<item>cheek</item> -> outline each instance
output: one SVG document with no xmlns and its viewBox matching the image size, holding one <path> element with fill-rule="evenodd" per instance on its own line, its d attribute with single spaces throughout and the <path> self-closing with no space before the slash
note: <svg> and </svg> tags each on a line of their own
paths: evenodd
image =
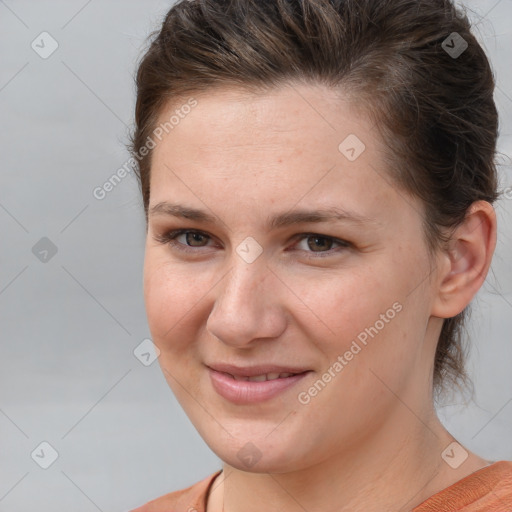
<svg viewBox="0 0 512 512">
<path fill-rule="evenodd" d="M 325 350 L 330 355 L 328 368 L 338 361 L 339 378 L 335 379 L 336 383 L 332 391 L 343 405 L 343 410 L 365 415 L 369 419 L 378 411 L 382 411 L 396 402 L 395 393 L 401 395 L 407 392 L 408 384 L 414 377 L 415 372 L 421 372 L 427 363 L 422 357 L 424 340 L 422 326 L 428 318 L 428 312 L 422 302 L 406 297 L 405 286 L 403 290 L 394 283 L 387 283 L 387 288 L 382 283 L 381 292 L 356 307 L 347 309 L 341 316 L 346 321 L 346 327 L 341 326 L 339 340 Z M 360 289 L 358 297 L 364 300 L 364 295 Z"/>
<path fill-rule="evenodd" d="M 178 351 L 186 346 L 190 341 L 191 333 L 187 335 L 187 326 L 198 325 L 193 321 L 200 309 L 207 285 L 203 283 L 199 275 L 191 275 L 190 270 L 180 270 L 180 267 L 168 262 L 163 258 L 149 253 L 146 257 L 144 267 L 144 294 L 146 313 L 150 330 L 155 344 L 164 352 L 170 349 Z"/>
<path fill-rule="evenodd" d="M 144 298 L 149 329 L 154 343 L 160 351 L 158 361 L 164 376 L 177 399 L 186 411 L 190 406 L 190 395 L 195 396 L 199 393 L 198 361 L 195 355 L 196 342 L 199 338 L 198 329 L 202 325 L 199 316 L 201 312 L 201 300 L 205 299 L 205 285 L 188 271 L 180 271 L 179 266 L 169 263 L 167 259 L 157 254 L 147 254 L 144 266 Z M 186 381 L 186 390 L 182 387 Z"/>
<path fill-rule="evenodd" d="M 311 280 L 305 279 L 294 290 L 308 308 L 303 315 L 295 316 L 306 336 L 312 343 L 316 344 L 323 354 L 324 371 L 330 370 L 330 374 L 344 375 L 343 379 L 332 379 L 338 381 L 348 379 L 351 386 L 360 387 L 362 393 L 370 381 L 374 383 L 376 379 L 370 370 L 391 380 L 400 373 L 400 365 L 409 367 L 420 347 L 413 335 L 405 336 L 413 327 L 417 307 L 406 299 L 407 282 L 395 272 L 376 266 L 358 269 L 346 269 L 337 275 L 327 274 L 314 280 L 314 286 L 311 285 Z"/>
<path fill-rule="evenodd" d="M 399 288 L 386 277 L 389 273 L 381 272 L 377 267 L 362 267 L 345 268 L 339 272 L 330 270 L 322 275 L 314 277 L 308 276 L 301 279 L 297 279 L 293 288 L 297 296 L 308 308 L 302 318 L 303 327 L 307 325 L 306 316 L 308 316 L 310 326 L 313 317 L 317 326 L 321 329 L 315 337 L 320 337 L 334 349 L 342 351 L 350 346 L 350 342 L 360 334 L 360 339 L 364 342 L 364 332 L 378 321 L 378 330 L 383 330 L 382 321 L 379 316 L 390 310 L 386 318 L 394 318 L 396 311 L 391 308 L 399 295 Z"/>
</svg>

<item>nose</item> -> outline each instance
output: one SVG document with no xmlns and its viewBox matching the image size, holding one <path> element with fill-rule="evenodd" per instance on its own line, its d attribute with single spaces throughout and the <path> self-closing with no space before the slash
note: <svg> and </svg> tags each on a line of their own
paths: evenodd
<svg viewBox="0 0 512 512">
<path fill-rule="evenodd" d="M 235 348 L 253 347 L 255 340 L 265 338 L 276 338 L 280 336 L 286 327 L 286 316 L 284 312 L 284 305 L 280 298 L 282 294 L 278 292 L 284 286 L 269 268 L 261 257 L 253 263 L 247 263 L 235 255 L 232 267 L 224 277 L 215 289 L 215 301 L 206 325 L 208 331 L 224 343 Z"/>
</svg>

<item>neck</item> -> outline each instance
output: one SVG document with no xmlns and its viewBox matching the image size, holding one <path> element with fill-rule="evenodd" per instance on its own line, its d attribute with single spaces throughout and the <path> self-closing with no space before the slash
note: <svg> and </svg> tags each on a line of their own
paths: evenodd
<svg viewBox="0 0 512 512">
<path fill-rule="evenodd" d="M 373 436 L 362 440 L 357 446 L 332 455 L 314 466 L 304 467 L 292 472 L 282 473 L 253 473 L 240 470 L 224 463 L 220 479 L 209 497 L 207 512 L 258 512 L 263 509 L 269 512 L 303 512 L 307 510 L 320 510 L 346 512 L 382 512 L 382 510 L 409 511 L 429 497 L 478 469 L 487 465 L 486 461 L 473 454 L 457 469 L 452 468 L 441 458 L 441 453 L 454 439 L 445 429 L 433 411 L 428 417 L 418 418 L 403 404 L 394 421 L 380 428 Z"/>
</svg>

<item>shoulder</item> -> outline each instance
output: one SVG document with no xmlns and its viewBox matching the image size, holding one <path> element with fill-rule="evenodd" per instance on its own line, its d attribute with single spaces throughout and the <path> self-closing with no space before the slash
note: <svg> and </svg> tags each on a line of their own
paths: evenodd
<svg viewBox="0 0 512 512">
<path fill-rule="evenodd" d="M 446 509 L 463 512 L 506 512 L 512 510 L 512 461 L 500 461 L 492 464 L 471 474 L 444 490 L 428 499 L 412 512 L 433 512 Z"/>
<path fill-rule="evenodd" d="M 497 510 L 512 510 L 512 461 L 501 461 L 489 466 L 489 476 L 482 475 L 481 483 L 482 487 L 487 487 L 488 493 L 486 497 L 489 504 L 495 505 Z"/>
<path fill-rule="evenodd" d="M 205 512 L 206 500 L 207 495 L 214 480 L 223 470 L 220 470 L 208 476 L 202 480 L 186 488 L 171 492 L 153 500 L 138 508 L 129 512 Z"/>
</svg>

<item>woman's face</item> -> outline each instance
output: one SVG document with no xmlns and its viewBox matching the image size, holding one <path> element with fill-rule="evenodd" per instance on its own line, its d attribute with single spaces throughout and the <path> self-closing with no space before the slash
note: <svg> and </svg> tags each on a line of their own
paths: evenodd
<svg viewBox="0 0 512 512">
<path fill-rule="evenodd" d="M 297 85 L 259 96 L 225 88 L 200 97 L 153 149 L 148 229 L 144 274 L 145 299 L 150 332 L 160 352 L 159 361 L 167 381 L 187 415 L 211 449 L 229 465 L 247 470 L 284 472 L 306 467 L 359 448 L 384 425 L 420 422 L 410 409 L 427 411 L 432 364 L 440 319 L 431 318 L 434 289 L 423 235 L 421 203 L 394 186 L 384 168 L 382 143 L 371 122 L 325 87 Z M 241 367 L 267 365 L 309 372 L 299 376 L 266 383 L 239 381 L 208 369 L 221 363 Z M 201 211 L 209 220 L 180 216 L 178 208 Z M 175 105 L 161 113 L 161 123 L 167 122 L 180 106 Z M 166 243 L 166 234 L 176 230 L 189 230 Z M 330 217 L 322 220 L 314 211 Z"/>
</svg>

